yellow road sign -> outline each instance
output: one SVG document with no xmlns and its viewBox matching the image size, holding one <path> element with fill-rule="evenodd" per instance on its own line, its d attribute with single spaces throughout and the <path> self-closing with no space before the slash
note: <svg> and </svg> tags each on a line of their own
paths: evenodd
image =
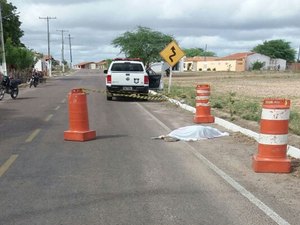
<svg viewBox="0 0 300 225">
<path fill-rule="evenodd" d="M 165 49 L 164 49 L 160 52 L 160 56 L 171 66 L 173 67 L 185 54 L 180 48 L 175 41 L 173 41 L 167 45 Z"/>
</svg>

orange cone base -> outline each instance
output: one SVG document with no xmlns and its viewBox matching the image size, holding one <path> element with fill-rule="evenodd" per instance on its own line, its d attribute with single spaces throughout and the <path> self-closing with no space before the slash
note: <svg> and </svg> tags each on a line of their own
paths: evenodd
<svg viewBox="0 0 300 225">
<path fill-rule="evenodd" d="M 86 141 L 91 140 L 96 138 L 96 131 L 93 130 L 89 131 L 71 131 L 69 130 L 64 132 L 64 140 L 71 141 Z"/>
<path fill-rule="evenodd" d="M 255 155 L 254 157 L 253 155 L 252 167 L 254 171 L 254 172 L 261 173 L 290 173 L 291 171 L 291 161 L 288 159 L 275 159 L 265 158 L 261 158 Z"/>
<path fill-rule="evenodd" d="M 208 115 L 206 116 L 195 116 L 194 119 L 194 123 L 214 123 L 215 119 L 214 116 Z"/>
</svg>

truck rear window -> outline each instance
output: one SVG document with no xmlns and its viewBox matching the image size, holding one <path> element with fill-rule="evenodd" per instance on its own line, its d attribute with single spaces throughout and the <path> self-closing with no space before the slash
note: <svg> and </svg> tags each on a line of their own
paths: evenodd
<svg viewBox="0 0 300 225">
<path fill-rule="evenodd" d="M 116 71 L 121 71 L 130 72 L 128 71 L 135 72 L 139 72 L 143 71 L 143 68 L 141 64 L 135 63 L 114 63 L 112 66 L 111 71 L 118 72 Z"/>
</svg>

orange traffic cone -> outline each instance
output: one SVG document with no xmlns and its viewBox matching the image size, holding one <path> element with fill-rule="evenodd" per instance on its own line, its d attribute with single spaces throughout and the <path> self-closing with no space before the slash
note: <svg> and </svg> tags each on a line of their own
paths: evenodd
<svg viewBox="0 0 300 225">
<path fill-rule="evenodd" d="M 203 85 L 197 85 L 196 90 L 196 113 L 194 117 L 194 122 L 197 123 L 214 123 L 215 118 L 211 115 L 211 108 L 209 102 L 210 90 L 210 86 L 206 84 L 201 84 Z"/>
<path fill-rule="evenodd" d="M 95 139 L 96 135 L 96 131 L 92 130 L 89 130 L 88 111 L 87 104 L 87 100 L 86 93 L 80 88 L 76 89 L 74 89 L 70 92 L 68 96 L 69 104 L 69 130 L 65 131 L 64 134 L 64 140 L 77 141 L 85 141 Z"/>
<path fill-rule="evenodd" d="M 260 133 L 258 143 L 258 154 L 253 156 L 252 167 L 255 172 L 274 173 L 289 173 L 291 170 L 291 161 L 287 158 L 287 154 L 288 124 L 289 120 L 290 108 L 290 100 L 282 99 L 265 99 L 263 102 L 263 106 L 260 124 Z"/>
</svg>

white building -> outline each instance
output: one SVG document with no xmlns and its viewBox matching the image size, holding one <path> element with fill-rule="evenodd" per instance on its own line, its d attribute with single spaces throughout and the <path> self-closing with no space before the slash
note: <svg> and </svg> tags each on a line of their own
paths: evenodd
<svg viewBox="0 0 300 225">
<path fill-rule="evenodd" d="M 45 71 L 47 71 L 47 62 L 43 59 L 39 59 L 34 66 L 34 68 L 35 70 L 40 72 Z"/>
<path fill-rule="evenodd" d="M 155 62 L 150 64 L 150 67 L 155 73 L 160 74 L 164 74 L 166 70 L 170 68 L 169 64 L 163 61 L 159 62 Z M 184 70 L 184 58 L 183 58 L 180 60 L 179 61 L 172 69 L 172 71 L 177 72 L 183 72 Z"/>
<path fill-rule="evenodd" d="M 275 59 L 271 58 L 268 56 L 257 53 L 256 53 L 249 55 L 246 59 L 246 70 L 251 70 L 255 62 L 260 62 L 264 63 L 262 70 L 277 70 L 284 71 L 286 68 L 286 60 L 277 58 Z"/>
<path fill-rule="evenodd" d="M 277 70 L 284 71 L 286 68 L 286 60 L 282 59 L 273 59 L 268 56 L 257 53 L 251 52 L 244 52 L 240 53 L 236 53 L 223 57 L 219 58 L 215 57 L 198 57 L 186 58 L 184 64 L 184 71 L 229 71 L 240 72 L 252 70 L 254 63 L 257 62 L 263 63 L 263 66 L 261 70 Z"/>
</svg>

